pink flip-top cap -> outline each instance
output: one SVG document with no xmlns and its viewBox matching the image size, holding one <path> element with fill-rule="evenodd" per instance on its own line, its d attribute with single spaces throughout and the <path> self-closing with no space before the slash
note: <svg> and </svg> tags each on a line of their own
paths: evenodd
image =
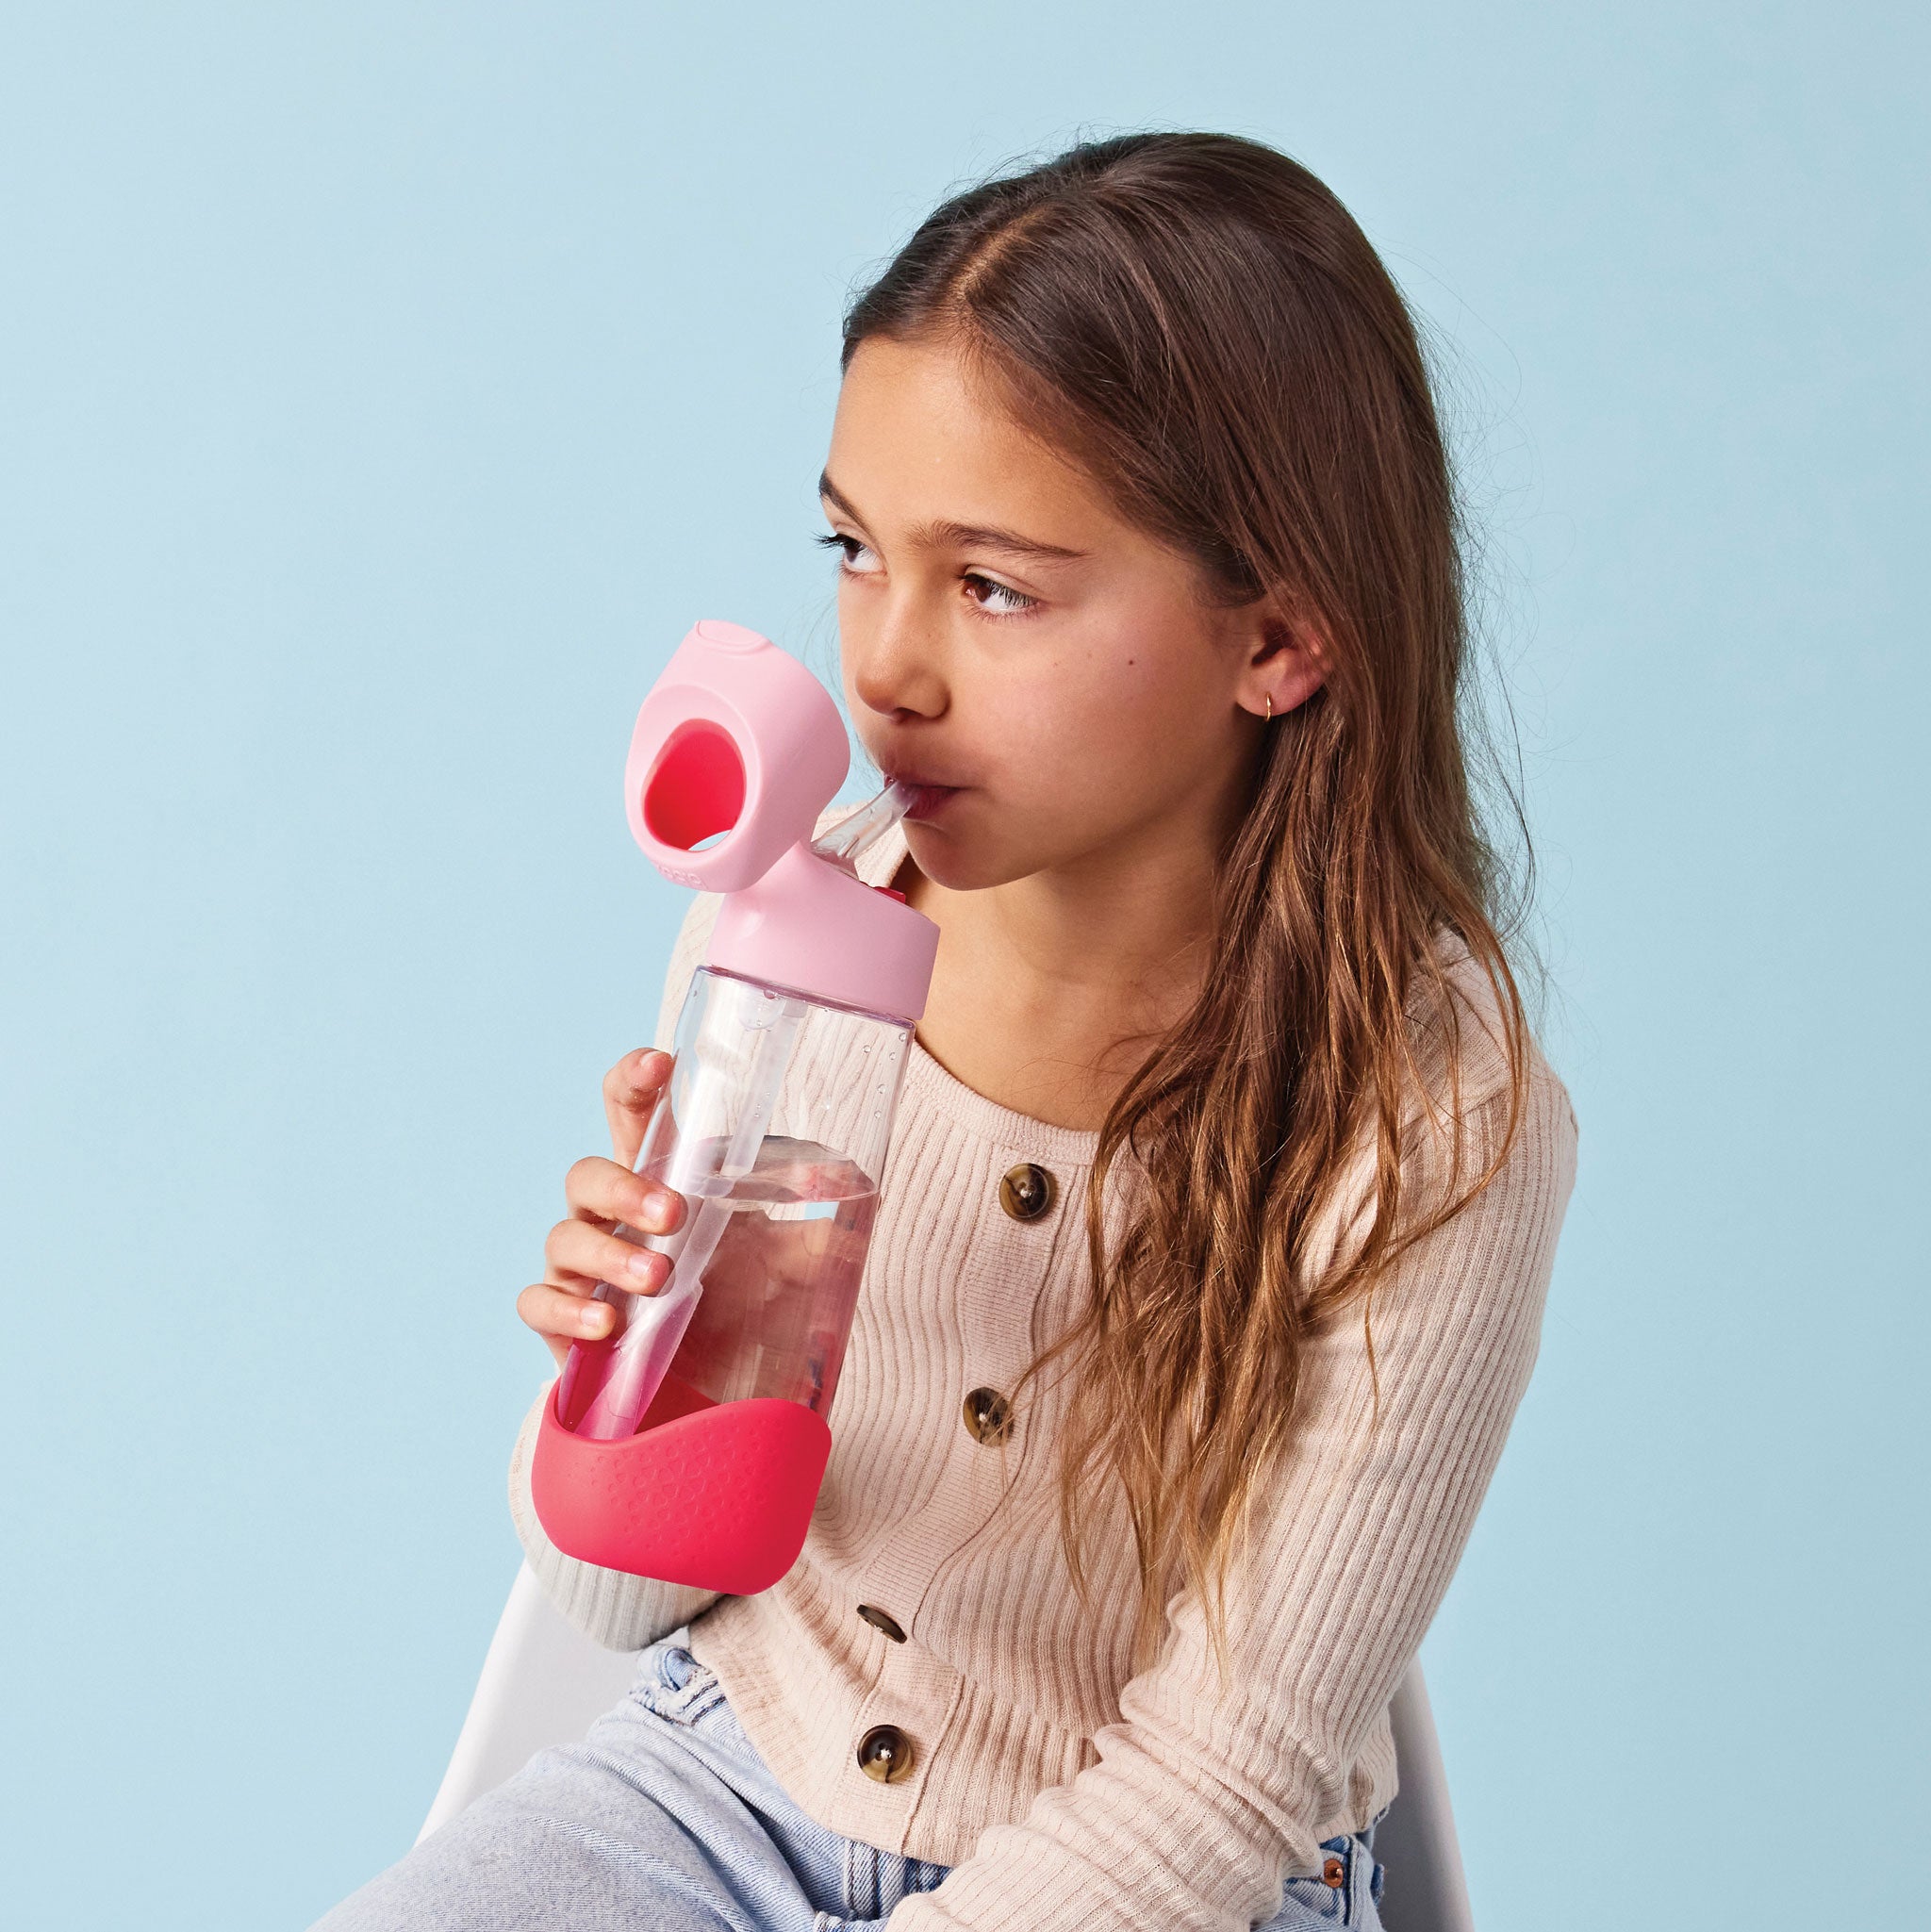
<svg viewBox="0 0 1931 1932">
<path fill-rule="evenodd" d="M 924 1011 L 937 944 L 938 927 L 890 893 L 867 886 L 809 849 L 817 820 L 844 781 L 850 760 L 846 728 L 833 699 L 804 666 L 754 631 L 709 619 L 688 633 L 640 707 L 626 765 L 626 810 L 634 836 L 665 877 L 675 883 L 725 895 L 705 957 L 708 965 L 835 1003 L 912 1022 Z"/>
</svg>

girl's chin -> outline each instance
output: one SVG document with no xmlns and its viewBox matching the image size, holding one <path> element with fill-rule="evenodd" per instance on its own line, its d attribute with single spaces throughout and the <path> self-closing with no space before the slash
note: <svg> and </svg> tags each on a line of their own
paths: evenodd
<svg viewBox="0 0 1931 1932">
<path fill-rule="evenodd" d="M 1022 864 L 1016 869 L 999 856 L 997 841 L 983 825 L 972 823 L 969 816 L 951 814 L 958 822 L 948 825 L 908 818 L 903 822 L 908 851 L 920 875 L 939 887 L 955 892 L 971 892 L 1009 883 L 1032 868 Z"/>
<path fill-rule="evenodd" d="M 970 840 L 963 841 L 956 828 L 949 832 L 931 818 L 907 816 L 901 823 L 909 853 L 922 874 L 939 884 L 964 890 L 964 876 L 972 867 Z"/>
</svg>

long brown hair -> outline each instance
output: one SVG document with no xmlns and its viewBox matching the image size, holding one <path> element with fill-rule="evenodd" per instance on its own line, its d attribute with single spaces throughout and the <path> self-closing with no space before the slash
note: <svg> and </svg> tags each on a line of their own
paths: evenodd
<svg viewBox="0 0 1931 1932">
<path fill-rule="evenodd" d="M 1268 727 L 1250 804 L 1221 860 L 1215 949 L 1195 1005 L 1123 1086 L 1102 1125 L 1085 1206 L 1094 1295 L 1088 1311 L 1027 1370 L 1077 1351 L 1062 1438 L 1060 1528 L 1081 1593 L 1081 1502 L 1096 1474 L 1119 1478 L 1136 1536 L 1141 1590 L 1134 1651 L 1149 1654 L 1176 1571 L 1199 1592 L 1219 1645 L 1227 1566 L 1267 1472 L 1296 1436 L 1307 1337 L 1348 1303 L 1363 1309 L 1398 1253 L 1463 1207 L 1501 1165 L 1462 1174 L 1457 1015 L 1439 938 L 1454 934 L 1489 980 L 1504 1039 L 1510 1095 L 1504 1155 L 1521 1116 L 1530 1051 L 1523 1002 L 1507 953 L 1525 883 L 1486 832 L 1464 741 L 1470 693 L 1461 516 L 1415 324 L 1397 288 L 1353 218 L 1312 173 L 1264 144 L 1211 134 L 1143 134 L 1081 144 L 1043 165 L 977 186 L 938 206 L 848 313 L 844 362 L 866 338 L 950 337 L 1002 384 L 1028 420 L 1088 470 L 1130 518 L 1201 565 L 1212 594 L 1238 603 L 1263 597 L 1319 638 L 1327 677 L 1318 694 Z M 1418 1011 L 1448 1033 L 1449 1093 L 1429 1102 L 1453 1127 L 1449 1187 L 1419 1207 L 1403 1198 L 1404 1158 L 1415 1131 Z M 1316 1266 L 1309 1232 L 1363 1145 L 1372 1145 L 1375 1186 L 1365 1231 L 1340 1259 Z M 1108 1170 L 1124 1149 L 1145 1174 L 1114 1252 L 1106 1252 L 1102 1207 Z"/>
</svg>

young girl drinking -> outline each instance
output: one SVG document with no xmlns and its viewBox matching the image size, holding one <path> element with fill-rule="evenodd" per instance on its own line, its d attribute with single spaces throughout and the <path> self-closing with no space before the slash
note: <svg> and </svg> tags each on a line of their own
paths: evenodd
<svg viewBox="0 0 1931 1932">
<path fill-rule="evenodd" d="M 850 718 L 878 770 L 917 788 L 909 821 L 860 863 L 942 929 L 832 1426 L 833 1459 L 801 1557 L 771 1591 L 725 1599 L 588 1567 L 550 1545 L 528 1499 L 535 1409 L 512 1461 L 512 1510 L 531 1562 L 563 1613 L 608 1646 L 644 1649 L 634 1692 L 578 1745 L 545 1752 L 329 1916 L 327 1926 L 929 1932 L 1166 1932 L 1379 1924 L 1371 1829 L 1397 1791 L 1388 1704 L 1451 1577 L 1530 1370 L 1576 1147 L 1572 1111 L 1531 1038 L 1501 938 L 1504 868 L 1479 822 L 1461 734 L 1467 652 L 1455 497 L 1413 322 L 1374 250 L 1326 187 L 1272 149 L 1222 136 L 1148 135 L 1092 143 L 941 206 L 850 311 L 822 500 L 837 561 L 843 684 Z M 610 1230 L 673 1227 L 685 1207 L 630 1172 L 669 1057 L 631 1052 L 604 1082 L 615 1155 L 573 1165 L 544 1275 L 518 1305 L 555 1355 L 607 1329 L 599 1280 L 651 1292 L 667 1270 Z M 657 1039 L 666 1042 L 718 901 L 697 900 L 672 956 Z"/>
</svg>

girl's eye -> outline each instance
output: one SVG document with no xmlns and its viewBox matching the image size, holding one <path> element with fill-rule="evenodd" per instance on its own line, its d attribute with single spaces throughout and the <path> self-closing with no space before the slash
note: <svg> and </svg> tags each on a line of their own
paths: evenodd
<svg viewBox="0 0 1931 1932">
<path fill-rule="evenodd" d="M 1035 607 L 1037 600 L 977 572 L 968 572 L 961 579 L 967 597 L 984 612 L 995 617 L 1017 616 Z"/>
<path fill-rule="evenodd" d="M 872 574 L 882 568 L 874 553 L 856 538 L 840 533 L 819 536 L 815 539 L 825 548 L 842 552 L 843 569 L 854 574 Z"/>
</svg>

